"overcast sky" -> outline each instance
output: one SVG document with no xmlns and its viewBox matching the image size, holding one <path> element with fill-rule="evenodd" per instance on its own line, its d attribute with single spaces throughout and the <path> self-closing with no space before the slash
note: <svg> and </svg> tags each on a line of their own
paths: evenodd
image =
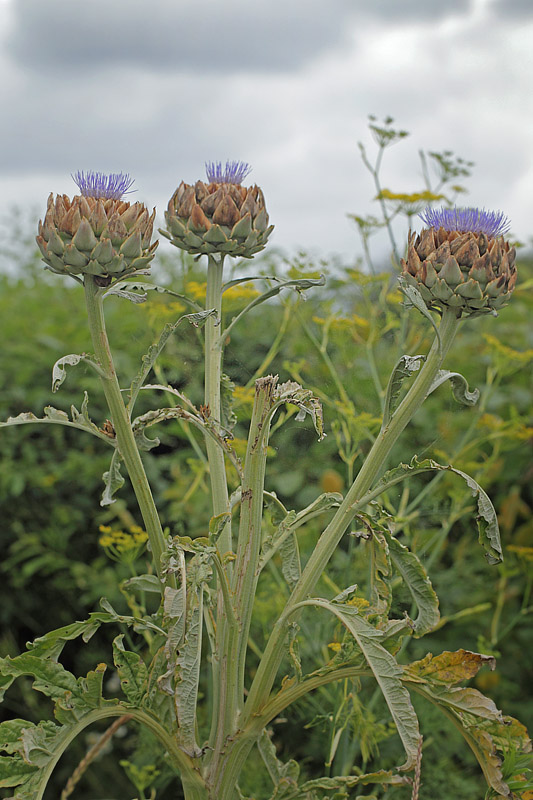
<svg viewBox="0 0 533 800">
<path fill-rule="evenodd" d="M 324 257 L 337 252 L 348 263 L 361 251 L 357 233 L 346 213 L 376 213 L 373 185 L 360 160 L 356 141 L 361 140 L 373 151 L 366 117 L 393 115 L 398 126 L 411 132 L 411 136 L 387 151 L 382 183 L 393 191 L 415 191 L 423 188 L 417 150 L 450 150 L 475 164 L 465 203 L 503 210 L 512 220 L 512 234 L 526 242 L 533 233 L 532 197 L 533 193 L 533 0 L 284 0 L 0 0 L 0 215 L 15 203 L 44 210 L 48 192 L 77 193 L 69 174 L 80 169 L 131 173 L 138 193 L 129 197 L 158 207 L 160 214 L 180 180 L 203 178 L 205 160 L 243 159 L 254 167 L 249 180 L 262 185 L 275 231 L 271 241 L 291 254 L 304 247 Z"/>
</svg>

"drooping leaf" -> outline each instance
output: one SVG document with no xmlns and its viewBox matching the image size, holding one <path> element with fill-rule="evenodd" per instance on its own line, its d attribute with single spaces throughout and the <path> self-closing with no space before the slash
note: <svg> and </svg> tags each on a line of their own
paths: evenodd
<svg viewBox="0 0 533 800">
<path fill-rule="evenodd" d="M 125 480 L 120 471 L 121 454 L 116 449 L 112 456 L 109 469 L 103 473 L 102 477 L 105 487 L 101 497 L 100 506 L 106 506 L 115 502 L 114 494 L 124 485 Z"/>
<path fill-rule="evenodd" d="M 291 591 L 295 586 L 301 576 L 301 567 L 298 543 L 296 535 L 293 530 L 283 541 L 279 547 L 279 551 L 282 561 L 282 573 Z"/>
<path fill-rule="evenodd" d="M 201 588 L 192 594 L 190 610 L 187 615 L 187 625 L 184 639 L 176 660 L 176 676 L 175 703 L 180 731 L 181 745 L 191 756 L 197 756 L 202 753 L 196 742 L 196 717 L 202 641 L 203 593 Z"/>
<path fill-rule="evenodd" d="M 220 421 L 223 431 L 231 434 L 237 422 L 237 418 L 233 409 L 234 405 L 234 394 L 235 384 L 226 374 L 222 374 L 221 379 L 220 391 L 221 413 L 221 417 Z"/>
<path fill-rule="evenodd" d="M 363 618 L 356 607 L 334 603 L 322 598 L 313 598 L 298 605 L 314 605 L 330 611 L 340 620 L 354 638 L 379 686 L 395 723 L 406 753 L 406 763 L 399 769 L 408 770 L 415 765 L 420 734 L 416 715 L 407 689 L 402 685 L 403 669 L 397 662 L 392 654 L 385 649 L 380 642 L 384 637 L 383 632 L 375 628 Z"/>
<path fill-rule="evenodd" d="M 238 315 L 233 318 L 231 322 L 224 331 L 220 334 L 220 341 L 224 342 L 232 329 L 242 318 L 248 312 L 255 307 L 281 292 L 285 288 L 294 290 L 300 293 L 315 286 L 321 286 L 325 285 L 325 277 L 323 275 L 318 279 L 295 279 L 278 283 L 273 287 L 252 300 Z"/>
<path fill-rule="evenodd" d="M 57 360 L 54 365 L 52 371 L 52 392 L 55 393 L 63 383 L 67 375 L 66 366 L 74 366 L 82 361 L 91 365 L 99 374 L 103 374 L 99 366 L 89 354 L 68 354 Z"/>
<path fill-rule="evenodd" d="M 135 706 L 139 706 L 146 691 L 148 678 L 148 671 L 146 666 L 139 654 L 125 649 L 123 644 L 124 634 L 121 634 L 114 639 L 113 644 L 113 653 L 114 663 L 117 669 L 121 684 L 121 687 L 128 701 Z"/>
<path fill-rule="evenodd" d="M 389 533 L 384 532 L 384 536 L 387 542 L 391 559 L 396 569 L 400 574 L 405 584 L 409 590 L 418 609 L 418 615 L 414 623 L 414 638 L 419 638 L 435 628 L 440 619 L 439 602 L 430 580 L 422 564 L 417 556 Z"/>
<path fill-rule="evenodd" d="M 372 607 L 376 609 L 379 614 L 387 615 L 389 611 L 392 599 L 392 594 L 390 586 L 392 575 L 392 568 L 388 545 L 382 531 L 372 530 L 372 539 L 368 540 L 368 545 L 371 551 L 370 579 L 371 583 L 370 592 L 370 600 Z M 337 598 L 337 602 L 342 602 L 342 600 Z"/>
<path fill-rule="evenodd" d="M 292 759 L 286 763 L 281 762 L 277 757 L 276 749 L 266 729 L 263 729 L 257 743 L 258 749 L 274 786 L 280 789 L 291 787 L 296 788 L 300 770 L 299 764 Z"/>
<path fill-rule="evenodd" d="M 403 355 L 394 368 L 391 374 L 387 388 L 384 405 L 383 420 L 383 428 L 387 425 L 397 406 L 403 383 L 407 379 L 411 377 L 413 373 L 419 370 L 426 357 L 422 355 L 411 356 Z"/>
<path fill-rule="evenodd" d="M 272 417 L 277 408 L 284 403 L 295 405 L 300 409 L 296 418 L 297 421 L 302 421 L 308 413 L 311 417 L 316 431 L 319 437 L 319 441 L 323 440 L 326 436 L 323 426 L 323 416 L 322 407 L 320 401 L 314 396 L 310 390 L 306 390 L 297 383 L 293 381 L 289 381 L 279 385 L 276 389 L 276 401 L 269 412 Z"/>
<path fill-rule="evenodd" d="M 125 280 L 115 282 L 103 295 L 103 299 L 114 294 L 132 299 L 126 296 L 131 293 L 136 293 L 137 298 L 143 298 L 131 302 L 144 302 L 147 292 L 152 291 L 161 294 L 167 294 L 178 299 L 193 308 L 198 312 L 203 312 L 200 306 L 190 298 L 184 295 L 175 292 L 165 287 L 150 283 L 139 281 L 129 281 Z M 144 274 L 140 271 L 138 274 Z"/>
<path fill-rule="evenodd" d="M 503 558 L 496 512 L 488 496 L 472 477 L 450 465 L 442 465 L 429 458 L 419 462 L 415 455 L 409 464 L 401 464 L 397 467 L 386 472 L 378 483 L 358 502 L 356 506 L 361 507 L 396 484 L 404 480 L 411 475 L 431 471 L 448 471 L 458 475 L 466 482 L 477 502 L 478 517 L 477 517 L 479 541 L 485 552 L 485 556 L 490 564 L 502 563 Z"/>
<path fill-rule="evenodd" d="M 196 327 L 204 325 L 207 320 L 210 316 L 216 316 L 216 310 L 212 309 L 205 311 L 200 309 L 195 313 L 184 315 L 179 318 L 175 323 L 167 323 L 164 327 L 157 342 L 150 346 L 146 354 L 142 356 L 140 370 L 131 383 L 129 395 L 129 400 L 127 405 L 130 415 L 132 411 L 139 392 L 155 362 L 161 352 L 169 339 L 183 321 L 187 321 L 191 324 Z"/>
<path fill-rule="evenodd" d="M 428 396 L 437 388 L 448 380 L 449 380 L 452 386 L 452 392 L 456 401 L 468 406 L 472 406 L 476 404 L 479 398 L 479 391 L 477 388 L 472 391 L 469 390 L 468 384 L 464 376 L 459 373 L 443 370 L 439 370 L 435 378 L 428 391 Z"/>
</svg>

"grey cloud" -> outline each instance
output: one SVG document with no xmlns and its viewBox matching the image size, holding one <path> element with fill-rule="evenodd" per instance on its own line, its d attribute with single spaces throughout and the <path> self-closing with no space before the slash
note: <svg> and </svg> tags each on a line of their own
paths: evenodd
<svg viewBox="0 0 533 800">
<path fill-rule="evenodd" d="M 293 69 L 322 51 L 337 44 L 345 35 L 344 17 L 350 0 L 292 0 L 288 3 L 280 0 L 258 3 L 240 0 L 151 0 L 147 3 L 128 0 L 92 0 L 88 3 L 62 0 L 19 0 L 14 6 L 15 24 L 8 49 L 17 62 L 36 68 L 87 68 L 129 63 L 157 70 L 176 70 L 195 73 Z"/>
<path fill-rule="evenodd" d="M 533 5 L 531 0 L 495 0 L 491 5 L 491 10 L 494 15 L 502 19 L 513 19 L 520 18 L 533 19 Z"/>
<path fill-rule="evenodd" d="M 158 71 L 175 71 L 200 74 L 293 70 L 347 40 L 351 28 L 375 19 L 386 23 L 409 24 L 431 20 L 470 10 L 470 0 L 449 0 L 445 5 L 424 0 L 290 0 L 270 0 L 258 3 L 244 0 L 152 0 L 148 3 L 129 0 L 92 0 L 88 2 L 61 0 L 18 0 L 12 4 L 15 23 L 7 46 L 12 59 L 28 68 L 41 71 L 88 70 L 119 64 L 130 64 Z"/>
</svg>

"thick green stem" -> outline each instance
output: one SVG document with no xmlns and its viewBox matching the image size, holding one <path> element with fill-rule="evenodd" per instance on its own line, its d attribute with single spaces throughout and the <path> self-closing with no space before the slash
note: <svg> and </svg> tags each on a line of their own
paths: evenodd
<svg viewBox="0 0 533 800">
<path fill-rule="evenodd" d="M 270 419 L 269 414 L 273 404 L 273 394 L 277 379 L 269 376 L 257 380 L 255 386 L 255 399 L 250 426 L 242 487 L 239 534 L 234 574 L 234 593 L 236 614 L 239 625 L 235 627 L 226 622 L 224 639 L 222 645 L 218 722 L 210 771 L 215 787 L 220 777 L 219 770 L 221 757 L 226 743 L 235 734 L 237 727 L 237 718 L 243 702 L 247 644 L 258 577 L 258 565 L 260 552 L 264 481 Z"/>
<path fill-rule="evenodd" d="M 96 284 L 93 276 L 86 274 L 84 284 L 89 327 L 96 358 L 103 373 L 101 380 L 107 403 L 109 408 L 119 450 L 129 475 L 137 499 L 150 544 L 155 570 L 161 575 L 161 557 L 166 548 L 164 537 L 159 517 L 131 426 L 130 419 L 122 397 L 107 336 L 104 317 L 102 291 Z"/>
<path fill-rule="evenodd" d="M 221 395 L 222 345 L 219 341 L 219 328 L 221 316 L 223 261 L 209 257 L 208 266 L 206 301 L 206 308 L 216 309 L 217 317 L 208 317 L 205 328 L 205 404 L 215 425 L 219 425 L 221 420 Z M 229 510 L 228 491 L 223 450 L 211 437 L 206 437 L 206 446 L 209 464 L 214 517 Z M 231 528 L 229 523 L 225 527 L 218 540 L 218 548 L 222 554 L 231 550 Z"/>
<path fill-rule="evenodd" d="M 444 313 L 439 330 L 440 341 L 436 338 L 425 363 L 402 402 L 387 424 L 380 432 L 355 480 L 341 505 L 320 538 L 290 598 L 282 619 L 275 624 L 251 687 L 240 724 L 243 728 L 251 716 L 258 713 L 267 701 L 283 656 L 283 646 L 286 633 L 286 614 L 289 609 L 310 595 L 357 510 L 359 501 L 371 487 L 373 483 L 387 465 L 387 458 L 395 442 L 426 397 L 430 387 L 452 343 L 458 324 L 455 311 L 449 310 Z"/>
<path fill-rule="evenodd" d="M 221 420 L 221 383 L 223 343 L 220 339 L 220 328 L 222 296 L 223 256 L 218 260 L 209 255 L 208 264 L 206 299 L 206 308 L 216 309 L 216 317 L 208 317 L 205 328 L 205 383 L 204 402 L 215 425 L 219 425 Z M 227 621 L 222 586 L 218 587 L 216 626 L 216 646 L 212 662 L 213 711 L 209 744 L 213 747 L 224 713 L 225 693 L 227 689 L 226 676 L 228 665 L 227 640 L 236 638 L 235 624 Z M 224 454 L 219 444 L 210 437 L 206 437 L 206 447 L 209 466 L 213 511 L 214 516 L 230 511 Z M 217 546 L 222 555 L 232 550 L 231 522 L 227 523 L 219 536 Z M 215 751 L 210 750 L 205 761 L 210 761 Z"/>
</svg>

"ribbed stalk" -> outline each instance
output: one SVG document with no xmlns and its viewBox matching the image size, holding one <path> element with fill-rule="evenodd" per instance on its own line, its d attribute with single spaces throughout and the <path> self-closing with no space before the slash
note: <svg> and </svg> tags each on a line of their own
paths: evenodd
<svg viewBox="0 0 533 800">
<path fill-rule="evenodd" d="M 270 636 L 247 699 L 240 725 L 244 728 L 251 716 L 258 712 L 267 701 L 283 656 L 286 631 L 285 620 L 289 609 L 310 595 L 356 512 L 358 500 L 363 497 L 386 467 L 388 455 L 401 433 L 425 399 L 432 383 L 451 345 L 458 326 L 458 321 L 454 309 L 445 311 L 439 329 L 440 341 L 436 338 L 425 362 L 404 399 L 386 426 L 380 432 L 363 465 L 340 507 L 321 536 L 288 602 L 282 620 L 277 622 Z"/>
<path fill-rule="evenodd" d="M 130 478 L 149 539 L 155 569 L 159 576 L 161 572 L 161 557 L 166 548 L 164 537 L 159 517 L 130 423 L 130 419 L 122 397 L 107 336 L 104 317 L 102 292 L 96 284 L 93 276 L 86 274 L 84 282 L 89 328 L 96 358 L 103 373 L 101 380 L 106 400 L 108 405 L 119 450 Z"/>
</svg>

